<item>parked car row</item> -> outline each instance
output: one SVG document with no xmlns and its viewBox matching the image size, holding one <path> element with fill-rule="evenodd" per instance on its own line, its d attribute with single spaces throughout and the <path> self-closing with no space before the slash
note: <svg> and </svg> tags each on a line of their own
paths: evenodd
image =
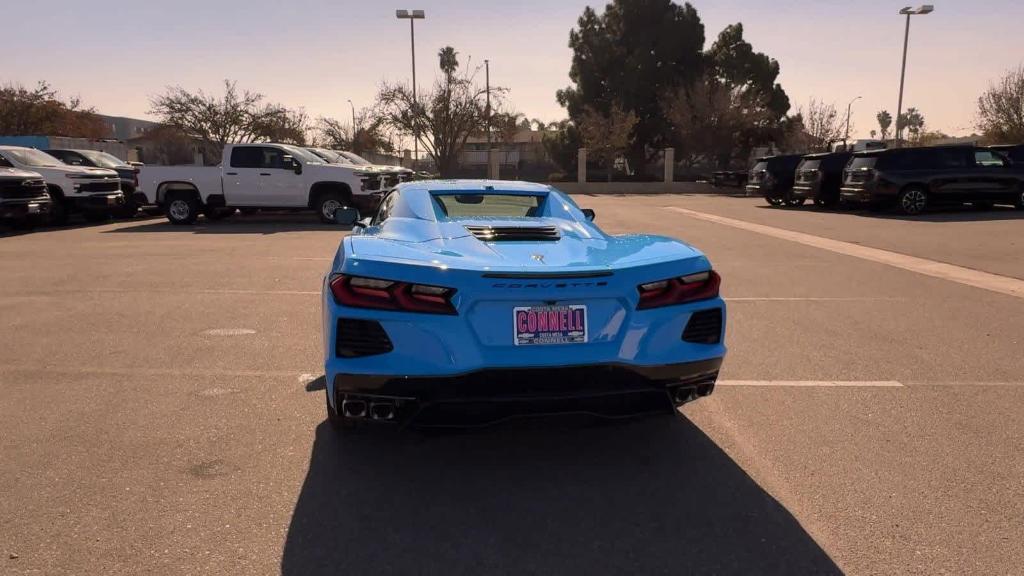
<svg viewBox="0 0 1024 576">
<path fill-rule="evenodd" d="M 50 222 L 61 224 L 66 222 L 71 213 L 80 212 L 89 220 L 105 220 L 125 204 L 120 175 L 115 170 L 86 166 L 75 166 L 66 164 L 57 158 L 40 150 L 17 146 L 0 146 L 0 168 L 10 169 L 8 176 L 23 181 L 18 186 L 40 192 L 29 198 L 19 197 L 22 190 L 14 191 L 12 184 L 5 184 L 0 200 L 5 206 L 3 213 L 7 219 L 15 219 L 21 223 L 34 224 L 41 221 L 43 214 L 47 215 Z M 44 181 L 44 190 L 38 191 L 38 180 Z"/>
<path fill-rule="evenodd" d="M 142 206 L 158 207 L 175 225 L 193 223 L 201 213 L 210 219 L 224 218 L 239 209 L 264 209 L 315 210 L 324 222 L 333 222 L 337 207 L 350 206 L 371 212 L 386 192 L 415 176 L 414 171 L 398 166 L 379 166 L 348 152 L 267 143 L 226 146 L 221 166 L 135 166 L 102 151 L 74 149 L 38 149 L 19 146 L 0 146 L 0 219 L 28 226 L 45 223 L 64 224 L 72 213 L 80 212 L 89 221 L 101 221 L 112 217 L 133 217 Z"/>
<path fill-rule="evenodd" d="M 782 155 L 759 158 L 750 173 L 746 191 L 763 196 L 773 206 L 802 206 L 808 199 L 821 206 L 864 205 L 873 210 L 893 208 L 908 216 L 920 214 L 932 206 L 969 204 L 986 210 L 996 204 L 1008 204 L 1024 210 L 1024 144 L 983 147 L 956 145 L 800 155 Z"/>
</svg>

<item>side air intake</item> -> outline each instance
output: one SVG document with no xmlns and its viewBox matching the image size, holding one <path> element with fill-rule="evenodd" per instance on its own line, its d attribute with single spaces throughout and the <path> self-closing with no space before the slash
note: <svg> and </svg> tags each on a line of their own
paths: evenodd
<svg viewBox="0 0 1024 576">
<path fill-rule="evenodd" d="M 501 226 L 466 226 L 466 229 L 478 239 L 485 242 L 524 241 L 556 241 L 561 237 L 556 226 L 534 226 L 524 227 L 511 226 L 507 227 Z"/>
<path fill-rule="evenodd" d="M 346 358 L 354 358 L 388 353 L 393 350 L 393 344 L 381 325 L 377 321 L 345 318 L 340 318 L 337 322 L 336 356 Z"/>
</svg>

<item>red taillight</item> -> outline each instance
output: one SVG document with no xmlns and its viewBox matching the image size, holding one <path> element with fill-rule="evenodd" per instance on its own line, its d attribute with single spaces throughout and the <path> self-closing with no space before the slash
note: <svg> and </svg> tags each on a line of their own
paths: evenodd
<svg viewBox="0 0 1024 576">
<path fill-rule="evenodd" d="M 637 309 L 647 309 L 686 303 L 718 297 L 721 279 L 717 272 L 711 271 L 692 274 L 686 276 L 648 283 L 638 286 L 639 298 Z"/>
<path fill-rule="evenodd" d="M 331 290 L 336 302 L 343 305 L 352 307 L 439 314 L 458 314 L 450 299 L 457 290 L 450 288 L 338 274 L 332 277 L 330 283 Z"/>
</svg>

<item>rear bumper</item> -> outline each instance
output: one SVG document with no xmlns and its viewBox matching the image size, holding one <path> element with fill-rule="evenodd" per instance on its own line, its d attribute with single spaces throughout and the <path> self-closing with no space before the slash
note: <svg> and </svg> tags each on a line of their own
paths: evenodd
<svg viewBox="0 0 1024 576">
<path fill-rule="evenodd" d="M 387 422 L 423 426 L 468 426 L 492 424 L 506 419 L 527 416 L 576 413 L 608 418 L 623 418 L 656 413 L 670 413 L 675 407 L 713 392 L 723 358 L 712 359 L 661 366 L 636 366 L 617 364 L 575 366 L 545 369 L 509 369 L 483 370 L 451 377 L 409 378 L 398 376 L 335 375 L 332 385 L 335 407 L 354 401 L 368 405 L 386 404 L 394 409 Z"/>
<path fill-rule="evenodd" d="M 795 184 L 792 190 L 792 197 L 797 198 L 815 199 L 819 194 L 820 186 L 813 184 Z"/>
</svg>

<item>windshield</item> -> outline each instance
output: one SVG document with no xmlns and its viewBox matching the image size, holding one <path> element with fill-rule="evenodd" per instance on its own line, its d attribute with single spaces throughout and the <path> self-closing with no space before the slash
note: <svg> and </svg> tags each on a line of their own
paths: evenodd
<svg viewBox="0 0 1024 576">
<path fill-rule="evenodd" d="M 816 170 L 820 168 L 821 163 L 821 159 L 806 159 L 801 162 L 797 170 Z"/>
<path fill-rule="evenodd" d="M 878 157 L 873 155 L 871 156 L 854 156 L 847 168 L 850 170 L 866 169 L 873 168 L 875 165 Z"/>
<path fill-rule="evenodd" d="M 470 193 L 468 194 L 439 194 L 434 196 L 445 215 L 451 218 L 474 217 L 535 217 L 543 198 L 542 196 L 532 195 L 492 194 Z"/>
<path fill-rule="evenodd" d="M 90 150 L 80 150 L 79 153 L 93 162 L 96 166 L 106 168 L 123 168 L 127 166 L 127 163 L 106 152 Z"/>
<path fill-rule="evenodd" d="M 280 145 L 281 148 L 290 154 L 296 159 L 301 161 L 304 163 L 323 164 L 324 160 L 311 152 L 299 147 L 287 145 Z"/>
<path fill-rule="evenodd" d="M 351 152 L 340 152 L 338 153 L 351 161 L 356 164 L 361 165 L 368 165 L 373 164 L 365 159 Z"/>
<path fill-rule="evenodd" d="M 38 150 L 24 148 L 26 149 L 11 149 L 3 150 L 2 154 L 15 162 L 25 166 L 36 167 L 58 167 L 64 165 L 61 161 L 54 157 Z"/>
<path fill-rule="evenodd" d="M 337 161 L 340 155 L 333 151 L 321 148 L 308 148 L 307 150 L 314 154 L 326 162 L 331 163 Z"/>
<path fill-rule="evenodd" d="M 753 172 L 757 172 L 764 171 L 768 169 L 768 163 L 765 161 L 758 161 L 751 170 Z"/>
</svg>

